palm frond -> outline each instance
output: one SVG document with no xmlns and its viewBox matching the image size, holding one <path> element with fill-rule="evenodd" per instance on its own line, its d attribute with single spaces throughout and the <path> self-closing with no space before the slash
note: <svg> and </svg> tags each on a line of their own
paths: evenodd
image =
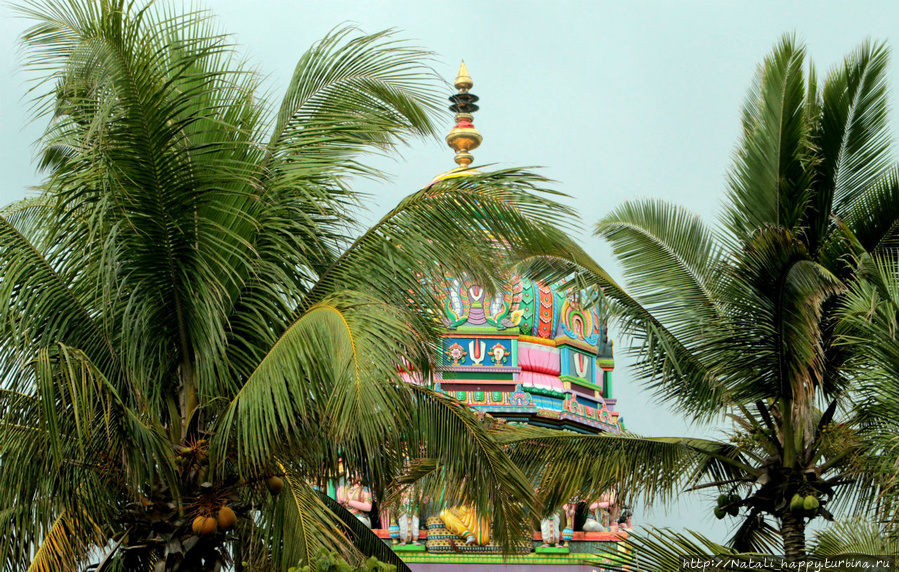
<svg viewBox="0 0 899 572">
<path fill-rule="evenodd" d="M 501 425 L 495 429 L 495 436 L 508 447 L 511 458 L 534 483 L 539 490 L 545 511 L 549 514 L 574 498 L 590 501 L 595 496 L 613 486 L 619 487 L 620 495 L 625 501 L 636 500 L 637 496 L 647 505 L 670 500 L 688 484 L 705 473 L 717 474 L 712 463 L 722 463 L 744 466 L 739 458 L 728 456 L 729 447 L 713 441 L 674 437 L 643 437 L 629 434 L 619 435 L 613 434 L 583 435 L 535 427 L 518 428 Z M 640 491 L 632 498 L 625 498 L 629 491 Z"/>
<path fill-rule="evenodd" d="M 806 100 L 806 88 L 803 70 L 805 51 L 793 38 L 785 35 L 759 68 L 743 110 L 743 131 L 729 179 L 727 204 L 722 221 L 735 238 L 741 239 L 763 225 L 777 225 L 792 230 L 801 222 L 810 198 L 811 175 L 807 165 L 811 158 L 811 143 L 809 137 L 809 122 L 805 108 Z"/>
<path fill-rule="evenodd" d="M 595 227 L 595 233 L 611 243 L 615 255 L 624 268 L 630 294 L 670 332 L 687 345 L 696 346 L 696 340 L 702 338 L 704 325 L 719 319 L 722 313 L 715 290 L 721 255 L 712 233 L 698 217 L 677 206 L 657 200 L 645 200 L 624 203 L 600 220 Z M 658 272 L 668 278 L 663 285 L 651 279 Z"/>
<path fill-rule="evenodd" d="M 339 517 L 334 514 L 328 504 L 303 480 L 288 474 L 285 488 L 270 508 L 271 513 L 257 533 L 264 535 L 264 542 L 269 548 L 272 566 L 277 570 L 284 572 L 302 562 L 307 562 L 323 549 L 335 551 L 353 561 L 355 552 L 353 545 L 345 532 L 344 525 Z M 364 547 L 356 545 L 360 550 Z"/>
<path fill-rule="evenodd" d="M 363 173 L 368 171 L 352 160 L 352 156 L 364 147 L 388 147 L 409 134 L 434 135 L 437 129 L 433 119 L 440 107 L 435 95 L 437 75 L 424 66 L 432 54 L 396 39 L 393 31 L 350 37 L 356 30 L 343 28 L 334 31 L 311 48 L 300 58 L 277 115 L 268 150 L 275 157 L 282 176 L 293 177 L 298 172 L 315 170 L 331 177 L 343 171 Z"/>
<path fill-rule="evenodd" d="M 813 207 L 808 212 L 810 232 L 811 251 L 815 253 L 831 230 L 830 215 L 842 218 L 858 211 L 857 202 L 876 183 L 884 177 L 892 162 L 891 148 L 892 138 L 888 129 L 886 70 L 890 50 L 883 44 L 865 42 L 851 54 L 827 76 L 823 85 L 817 121 L 812 136 L 820 161 L 817 167 L 816 190 L 813 200 Z"/>
<path fill-rule="evenodd" d="M 689 530 L 684 533 L 676 532 L 669 529 L 657 529 L 651 528 L 639 533 L 629 533 L 628 538 L 622 542 L 622 549 L 617 553 L 608 555 L 611 561 L 609 570 L 620 572 L 631 570 L 661 572 L 678 572 L 683 569 L 683 561 L 692 559 L 705 562 L 716 561 L 716 570 L 737 570 L 741 568 L 738 564 L 738 553 L 734 549 L 715 543 L 699 533 Z"/>
<path fill-rule="evenodd" d="M 834 523 L 816 533 L 809 549 L 810 553 L 818 557 L 831 557 L 850 554 L 857 555 L 882 556 L 894 556 L 899 553 L 899 540 L 894 531 L 882 527 L 866 518 L 859 518 Z"/>
<path fill-rule="evenodd" d="M 90 556 L 90 551 L 105 542 L 104 533 L 83 513 L 80 518 L 74 518 L 66 512 L 60 515 L 47 532 L 40 545 L 35 552 L 26 572 L 79 572 Z"/>
</svg>

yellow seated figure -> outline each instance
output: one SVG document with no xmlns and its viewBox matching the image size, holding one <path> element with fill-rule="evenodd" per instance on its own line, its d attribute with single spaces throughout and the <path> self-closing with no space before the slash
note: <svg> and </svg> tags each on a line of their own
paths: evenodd
<svg viewBox="0 0 899 572">
<path fill-rule="evenodd" d="M 465 540 L 466 544 L 473 545 L 484 546 L 489 543 L 489 523 L 487 519 L 483 518 L 479 518 L 472 507 L 459 506 L 446 509 L 440 512 L 440 518 L 448 530 Z"/>
</svg>

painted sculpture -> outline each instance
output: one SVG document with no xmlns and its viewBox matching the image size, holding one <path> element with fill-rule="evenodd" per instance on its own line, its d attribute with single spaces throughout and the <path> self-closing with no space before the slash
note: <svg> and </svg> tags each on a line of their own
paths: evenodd
<svg viewBox="0 0 899 572">
<path fill-rule="evenodd" d="M 593 532 L 608 531 L 612 529 L 610 524 L 611 518 L 610 511 L 615 502 L 614 490 L 602 494 L 600 498 L 590 504 L 587 519 L 582 528 L 586 531 Z"/>
<path fill-rule="evenodd" d="M 562 533 L 560 513 L 557 512 L 541 520 L 541 532 L 543 547 L 554 546 L 562 543 Z"/>
<path fill-rule="evenodd" d="M 419 529 L 419 509 L 420 505 L 418 497 L 413 489 L 409 488 L 402 494 L 397 512 L 398 536 L 399 543 L 403 545 L 410 543 L 414 545 L 418 545 Z"/>
<path fill-rule="evenodd" d="M 372 508 L 372 495 L 370 490 L 363 485 L 359 477 L 354 477 L 349 485 L 339 487 L 337 491 L 337 501 L 354 515 L 367 527 L 371 529 L 371 521 L 368 514 Z"/>
<path fill-rule="evenodd" d="M 466 545 L 486 546 L 490 539 L 490 526 L 489 519 L 478 516 L 472 507 L 464 506 L 447 508 L 440 512 L 440 519 L 448 530 L 464 541 Z"/>
</svg>

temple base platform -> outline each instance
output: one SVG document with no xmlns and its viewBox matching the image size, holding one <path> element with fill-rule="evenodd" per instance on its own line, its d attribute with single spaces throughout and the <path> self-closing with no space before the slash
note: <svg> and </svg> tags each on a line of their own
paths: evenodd
<svg viewBox="0 0 899 572">
<path fill-rule="evenodd" d="M 419 545 L 407 544 L 393 544 L 388 529 L 373 531 L 395 550 L 414 572 L 548 572 L 561 569 L 567 572 L 601 572 L 606 570 L 608 555 L 619 552 L 619 542 L 627 537 L 627 532 L 576 532 L 566 546 L 544 546 L 540 532 L 535 532 L 530 543 L 522 543 L 516 554 L 503 558 L 499 546 L 492 543 L 485 546 L 470 546 L 446 529 L 437 517 L 426 519 L 427 530 L 421 530 L 419 534 Z"/>
</svg>

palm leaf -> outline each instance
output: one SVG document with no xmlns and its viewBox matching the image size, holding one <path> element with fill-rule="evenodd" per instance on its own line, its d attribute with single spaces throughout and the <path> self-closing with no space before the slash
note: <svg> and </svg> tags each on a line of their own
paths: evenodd
<svg viewBox="0 0 899 572">
<path fill-rule="evenodd" d="M 887 93 L 885 69 L 888 63 L 889 48 L 882 44 L 865 42 L 827 76 L 821 95 L 819 118 L 812 135 L 820 160 L 812 209 L 808 211 L 811 246 L 810 250 L 815 253 L 831 230 L 829 217 L 833 215 L 842 218 L 857 212 L 857 201 L 885 175 L 892 161 L 890 152 L 891 138 L 887 125 Z"/>
<path fill-rule="evenodd" d="M 776 225 L 791 229 L 801 222 L 810 198 L 811 175 L 807 165 L 810 159 L 809 123 L 805 109 L 806 91 L 803 69 L 805 50 L 790 37 L 785 36 L 760 67 L 743 110 L 743 127 L 742 140 L 735 154 L 734 163 L 729 178 L 727 205 L 723 217 L 724 224 L 736 238 L 742 238 L 764 225 Z"/>
</svg>

